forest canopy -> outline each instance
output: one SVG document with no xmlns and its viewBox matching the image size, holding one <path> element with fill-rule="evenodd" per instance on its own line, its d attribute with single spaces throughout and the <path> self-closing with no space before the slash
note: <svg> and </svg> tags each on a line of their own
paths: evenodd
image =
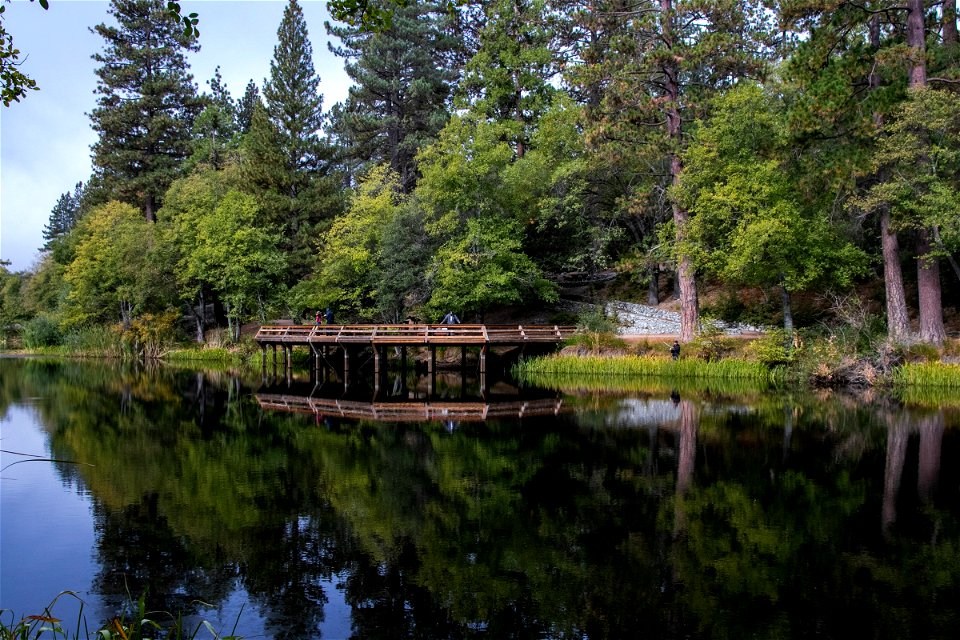
<svg viewBox="0 0 960 640">
<path fill-rule="evenodd" d="M 451 310 L 472 321 L 504 306 L 549 307 L 561 297 L 561 283 L 613 271 L 654 304 L 676 291 L 682 318 L 681 340 L 693 340 L 700 328 L 703 287 L 731 291 L 755 290 L 779 303 L 770 313 L 792 331 L 796 297 L 879 283 L 881 312 L 890 340 L 941 343 L 960 288 L 960 48 L 955 1 L 780 2 L 775 9 L 754 0 L 696 1 L 463 0 L 459 2 L 372 0 L 329 3 L 336 22 L 324 24 L 353 84 L 344 102 L 324 104 L 324 81 L 313 68 L 311 36 L 298 0 L 287 1 L 266 80 L 233 97 L 217 73 L 200 91 L 184 55 L 197 46 L 197 18 L 159 0 L 111 0 L 109 21 L 92 27 L 104 40 L 98 55 L 92 175 L 53 202 L 42 259 L 30 272 L 14 273 L 0 265 L 1 328 L 42 323 L 52 344 L 76 328 L 115 323 L 125 329 L 146 315 L 175 314 L 198 342 L 213 325 L 225 325 L 236 339 L 242 324 L 280 318 L 300 320 L 330 306 L 341 320 L 398 322 L 408 317 L 437 318 Z M 5 75 L 4 101 L 18 100 L 32 88 L 30 78 Z M 3 30 L 4 61 L 18 53 Z"/>
</svg>

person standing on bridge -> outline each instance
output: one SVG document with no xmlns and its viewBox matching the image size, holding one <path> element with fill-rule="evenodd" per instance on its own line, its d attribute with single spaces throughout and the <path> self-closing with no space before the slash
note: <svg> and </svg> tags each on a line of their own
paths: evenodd
<svg viewBox="0 0 960 640">
<path fill-rule="evenodd" d="M 332 324 L 333 320 L 333 312 L 331 308 L 327 307 L 325 311 L 324 318 L 324 322 L 328 325 Z"/>
<path fill-rule="evenodd" d="M 315 318 L 315 322 L 317 326 L 321 325 L 321 313 L 319 309 L 316 311 Z"/>
<path fill-rule="evenodd" d="M 454 312 L 450 311 L 444 317 L 441 322 L 441 324 L 448 325 L 460 324 L 460 320 Z"/>
</svg>

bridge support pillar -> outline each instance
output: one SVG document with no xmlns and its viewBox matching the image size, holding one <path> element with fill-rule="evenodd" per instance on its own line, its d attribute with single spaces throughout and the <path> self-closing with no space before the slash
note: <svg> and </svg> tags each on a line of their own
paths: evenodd
<svg viewBox="0 0 960 640">
<path fill-rule="evenodd" d="M 480 349 L 479 360 L 479 370 L 481 374 L 486 374 L 486 362 L 488 347 L 485 343 Z"/>
</svg>

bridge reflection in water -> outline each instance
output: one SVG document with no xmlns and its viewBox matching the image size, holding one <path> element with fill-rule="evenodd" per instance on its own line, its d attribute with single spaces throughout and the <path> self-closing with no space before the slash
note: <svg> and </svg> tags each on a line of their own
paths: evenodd
<svg viewBox="0 0 960 640">
<path fill-rule="evenodd" d="M 461 422 L 477 422 L 495 419 L 515 419 L 527 417 L 558 415 L 572 408 L 564 403 L 562 395 L 554 392 L 541 391 L 531 398 L 516 387 L 500 380 L 489 389 L 477 377 L 433 372 L 425 376 L 413 376 L 414 382 L 410 387 L 403 381 L 407 376 L 396 375 L 389 389 L 378 385 L 371 389 L 354 387 L 346 392 L 340 384 L 316 382 L 312 385 L 284 380 L 280 385 L 264 385 L 255 395 L 261 408 L 274 411 L 315 414 L 319 419 L 371 420 L 389 422 L 446 422 L 450 428 Z"/>
</svg>

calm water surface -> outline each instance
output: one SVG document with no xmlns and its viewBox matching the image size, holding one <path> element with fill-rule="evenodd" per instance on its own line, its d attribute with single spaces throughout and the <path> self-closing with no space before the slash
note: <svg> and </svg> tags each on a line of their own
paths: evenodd
<svg viewBox="0 0 960 640">
<path fill-rule="evenodd" d="M 0 358 L 0 607 L 21 615 L 37 614 L 66 589 L 52 609 L 68 629 L 95 626 L 122 611 L 129 596 L 145 595 L 150 610 L 180 613 L 249 638 L 956 638 L 960 615 L 960 401 L 930 393 L 913 399 L 859 398 L 739 389 L 656 386 L 620 393 L 594 391 L 587 380 L 535 391 L 497 382 L 482 398 L 472 381 L 453 374 L 434 381 L 389 379 L 375 389 L 312 384 L 307 378 L 263 382 L 214 372 L 112 367 L 94 364 Z"/>
</svg>

